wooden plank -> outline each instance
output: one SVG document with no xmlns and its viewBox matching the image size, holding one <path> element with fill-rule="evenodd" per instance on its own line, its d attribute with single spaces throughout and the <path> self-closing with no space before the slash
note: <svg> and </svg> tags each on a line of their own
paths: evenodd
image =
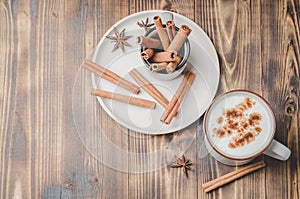
<svg viewBox="0 0 300 199">
<path fill-rule="evenodd" d="M 298 110 L 299 99 L 299 84 L 299 18 L 296 14 L 299 10 L 299 3 L 291 1 L 287 1 L 272 5 L 265 2 L 262 6 L 262 13 L 269 13 L 263 15 L 262 34 L 262 39 L 265 41 L 262 46 L 263 58 L 263 86 L 265 95 L 273 107 L 276 114 L 277 130 L 275 137 L 277 140 L 290 147 L 292 152 L 290 159 L 286 162 L 281 162 L 271 159 L 266 159 L 270 166 L 270 168 L 266 174 L 266 193 L 268 197 L 279 198 L 299 198 L 299 186 L 297 185 L 299 181 L 299 152 L 299 121 L 299 108 Z M 272 183 L 278 178 L 282 179 L 277 183 Z"/>
<path fill-rule="evenodd" d="M 64 42 L 63 41 L 63 34 L 58 34 L 65 31 L 61 19 L 63 11 L 62 2 L 57 1 L 39 2 L 35 1 L 29 2 L 32 22 L 30 24 L 32 29 L 31 34 L 31 49 L 30 53 L 33 58 L 31 65 L 33 77 L 32 80 L 33 92 L 32 94 L 34 97 L 31 102 L 33 113 L 33 123 L 34 133 L 32 139 L 34 143 L 34 148 L 33 152 L 34 156 L 32 171 L 34 171 L 32 175 L 32 183 L 34 187 L 31 197 L 37 198 L 42 197 L 52 197 L 60 194 L 60 188 L 56 185 L 60 184 L 62 170 L 61 165 L 62 157 L 63 129 L 62 131 L 63 121 L 63 68 L 64 64 L 63 57 Z"/>
<path fill-rule="evenodd" d="M 5 2 L 0 1 L 0 22 L 1 26 L 0 33 L 0 43 L 2 47 L 0 49 L 0 64 L 5 67 L 0 67 L 0 77 L 1 81 L 0 98 L 0 105 L 1 109 L 0 120 L 0 150 L 1 154 L 0 165 L 0 180 L 1 178 L 0 186 L 0 197 L 4 199 L 7 194 L 6 186 L 8 182 L 8 169 L 9 149 L 7 146 L 10 141 L 11 137 L 11 124 L 12 120 L 14 103 L 12 103 L 14 92 L 12 89 L 12 85 L 15 85 L 15 82 L 12 77 L 15 70 L 13 67 L 13 53 L 12 47 L 14 43 L 12 42 L 13 36 L 13 30 L 12 13 L 10 4 Z"/>
<path fill-rule="evenodd" d="M 86 137 L 74 139 L 77 134 L 70 119 L 72 119 L 72 109 L 70 101 L 65 101 L 66 112 L 64 119 L 71 122 L 65 123 L 64 130 L 71 132 L 64 139 L 66 144 L 64 146 L 64 159 L 66 162 L 63 166 L 62 178 L 61 180 L 62 184 L 61 195 L 63 198 L 68 197 L 78 197 L 82 198 L 89 197 L 95 198 L 104 197 L 102 198 L 112 197 L 119 198 L 126 194 L 127 188 L 127 176 L 117 175 L 114 170 L 106 167 L 97 159 L 97 154 L 90 153 L 89 147 L 86 143 L 91 143 L 97 136 L 100 129 L 96 129 L 91 133 L 91 137 Z M 111 13 L 113 5 L 107 2 L 97 3 L 93 1 L 84 2 L 80 1 L 73 1 L 65 3 L 65 11 L 67 18 L 63 21 L 66 31 L 64 31 L 65 49 L 68 49 L 64 55 L 67 65 L 64 71 L 65 76 L 70 80 L 74 79 L 75 75 L 80 65 L 89 52 L 95 47 L 98 41 L 104 33 L 104 31 L 119 19 L 105 17 L 107 13 Z M 107 133 L 111 133 L 119 134 L 116 130 L 110 128 L 114 122 L 100 109 L 98 113 L 104 114 L 103 118 L 107 118 L 101 128 L 109 129 Z M 89 92 L 91 85 L 89 73 L 85 73 L 83 79 L 85 83 L 82 87 L 86 92 Z M 65 88 L 69 92 L 64 94 L 71 100 L 72 84 L 69 85 L 65 84 Z M 122 137 L 113 136 L 109 138 L 114 142 L 121 143 Z M 101 148 L 101 142 L 97 143 L 100 148 L 100 155 L 111 154 Z M 99 106 L 95 99 L 91 97 L 87 103 L 94 103 L 99 109 Z M 117 183 L 120 192 L 116 192 L 113 188 Z M 70 180 L 74 188 L 66 186 Z M 96 179 L 97 183 L 90 183 Z M 107 136 L 112 136 L 108 134 Z"/>
<path fill-rule="evenodd" d="M 6 186 L 1 187 L 3 191 L 3 197 L 29 197 L 31 194 L 31 185 L 30 180 L 31 168 L 31 160 L 26 158 L 31 156 L 32 145 L 31 138 L 32 134 L 31 123 L 30 94 L 30 68 L 28 67 L 30 62 L 29 52 L 30 34 L 30 29 L 29 6 L 27 1 L 19 4 L 23 7 L 23 11 L 14 10 L 9 2 L 1 3 L 1 12 L 3 17 L 4 31 L 6 35 L 1 35 L 8 40 L 6 40 L 6 55 L 3 60 L 6 62 L 4 71 L 6 71 L 4 74 L 5 85 L 10 85 L 2 90 L 9 96 L 5 100 L 10 100 L 3 103 L 9 108 L 6 128 L 3 132 L 6 139 L 3 140 L 1 148 L 5 151 L 5 155 L 3 163 L 4 167 L 2 171 L 2 181 Z M 13 76 L 9 76 L 11 72 Z M 12 50 L 7 50 L 7 49 L 12 48 Z"/>
<path fill-rule="evenodd" d="M 99 147 L 99 150 L 90 150 L 88 144 L 86 147 L 91 154 L 86 154 L 90 160 L 92 167 L 86 167 L 85 169 L 99 178 L 100 182 L 97 188 L 99 191 L 91 195 L 94 198 L 127 198 L 128 192 L 128 173 L 123 173 L 115 168 L 116 164 L 107 165 L 106 159 L 112 162 L 120 162 L 126 169 L 127 159 L 121 156 L 121 154 L 115 154 L 114 151 L 110 151 L 109 148 L 105 148 L 104 140 L 99 138 L 99 133 L 101 133 L 112 143 L 110 144 L 121 148 L 127 151 L 128 145 L 127 130 L 120 128 L 118 124 L 110 118 L 100 106 L 95 97 L 91 96 L 92 101 L 91 102 L 96 110 L 94 117 L 94 123 L 100 122 L 99 126 L 92 131 L 94 132 L 87 134 L 91 137 L 85 137 L 84 144 L 91 143 L 93 147 Z M 115 23 L 122 18 L 128 15 L 128 8 L 129 4 L 125 1 L 120 1 L 113 4 L 108 1 L 101 1 L 99 2 L 89 1 L 87 7 L 87 17 L 83 24 L 87 24 L 84 32 L 85 36 L 83 46 L 86 50 L 86 56 L 91 52 L 106 31 Z M 84 77 L 87 82 L 86 86 L 87 92 L 90 92 L 91 85 L 90 76 L 90 72 Z M 117 186 L 118 191 L 115 190 Z"/>
<path fill-rule="evenodd" d="M 219 173 L 216 166 L 218 166 L 216 161 L 209 155 L 204 143 L 204 133 L 202 127 L 204 121 L 200 120 L 198 128 L 199 132 L 197 136 L 197 150 L 198 154 L 197 165 L 197 173 L 198 179 L 197 190 L 198 188 L 197 198 L 211 198 L 220 196 L 219 192 L 213 192 L 209 194 L 205 193 L 202 188 L 202 184 L 206 182 L 219 176 Z M 219 35 L 216 28 L 217 24 L 217 17 L 216 15 L 217 11 L 215 7 L 214 2 L 202 1 L 196 1 L 195 10 L 195 21 L 207 34 L 211 39 L 215 46 L 219 55 L 220 67 L 223 68 L 222 62 L 223 56 L 220 55 L 218 51 L 220 48 L 218 44 L 219 43 L 218 38 Z M 223 85 L 221 81 L 220 87 L 222 88 Z"/>
</svg>

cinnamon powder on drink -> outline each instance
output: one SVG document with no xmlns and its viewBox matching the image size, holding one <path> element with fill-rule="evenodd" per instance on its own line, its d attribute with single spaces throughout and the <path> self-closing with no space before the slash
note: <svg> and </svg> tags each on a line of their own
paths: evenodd
<svg viewBox="0 0 300 199">
<path fill-rule="evenodd" d="M 218 137 L 218 138 L 222 138 L 233 135 L 233 137 L 228 145 L 231 148 L 235 148 L 243 146 L 246 144 L 248 144 L 254 140 L 256 136 L 260 134 L 262 130 L 260 126 L 259 126 L 262 119 L 262 115 L 256 112 L 249 114 L 245 112 L 250 109 L 255 105 L 255 101 L 254 101 L 248 97 L 246 97 L 243 102 L 240 103 L 233 108 L 229 108 L 224 110 L 223 115 L 217 119 L 217 123 L 222 125 L 220 128 L 214 128 L 213 131 L 214 135 Z"/>
</svg>

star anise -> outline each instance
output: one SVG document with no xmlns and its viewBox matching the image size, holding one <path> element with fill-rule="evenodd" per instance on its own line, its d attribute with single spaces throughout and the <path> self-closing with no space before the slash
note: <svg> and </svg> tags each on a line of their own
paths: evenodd
<svg viewBox="0 0 300 199">
<path fill-rule="evenodd" d="M 194 164 L 190 161 L 192 160 L 186 159 L 184 155 L 183 154 L 181 158 L 178 157 L 175 164 L 171 165 L 171 168 L 181 168 L 182 166 L 183 170 L 183 171 L 187 178 L 188 178 L 188 170 L 192 170 L 191 165 Z"/>
<path fill-rule="evenodd" d="M 155 24 L 153 23 L 149 23 L 149 18 L 146 18 L 145 23 L 142 19 L 140 23 L 138 20 L 137 24 L 138 26 L 143 28 L 147 31 L 149 27 L 153 26 Z"/>
<path fill-rule="evenodd" d="M 113 52 L 119 48 L 119 46 L 124 54 L 125 51 L 125 46 L 131 47 L 131 46 L 126 40 L 132 37 L 132 35 L 125 36 L 125 29 L 126 31 L 125 27 L 120 33 L 116 27 L 114 27 L 114 32 L 115 36 L 106 36 L 106 38 L 111 40 L 111 42 L 115 42 L 115 44 L 112 50 L 112 52 Z"/>
</svg>

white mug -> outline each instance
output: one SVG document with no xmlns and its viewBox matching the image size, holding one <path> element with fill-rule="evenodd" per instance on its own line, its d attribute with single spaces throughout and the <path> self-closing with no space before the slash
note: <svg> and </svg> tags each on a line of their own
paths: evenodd
<svg viewBox="0 0 300 199">
<path fill-rule="evenodd" d="M 206 112 L 204 117 L 203 128 L 205 135 L 205 145 L 211 155 L 218 161 L 227 165 L 240 165 L 245 164 L 261 154 L 265 154 L 271 157 L 284 161 L 288 159 L 291 153 L 287 147 L 273 139 L 276 129 L 276 123 L 274 113 L 268 102 L 259 95 L 253 92 L 245 90 L 232 90 L 220 95 L 215 99 L 213 101 Z"/>
</svg>

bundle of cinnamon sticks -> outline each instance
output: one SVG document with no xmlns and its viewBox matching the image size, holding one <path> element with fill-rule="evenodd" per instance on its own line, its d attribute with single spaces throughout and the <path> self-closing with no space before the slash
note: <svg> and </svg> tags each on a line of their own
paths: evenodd
<svg viewBox="0 0 300 199">
<path fill-rule="evenodd" d="M 162 116 L 161 116 L 160 120 L 166 124 L 170 124 L 173 119 L 177 114 L 179 108 L 193 81 L 195 77 L 195 74 L 189 71 L 186 72 L 177 90 L 172 98 L 170 102 L 140 73 L 136 69 L 132 69 L 130 72 L 131 77 L 151 96 L 165 108 L 165 110 Z"/>
<path fill-rule="evenodd" d="M 163 122 L 167 124 L 171 124 L 170 123 L 175 116 L 176 116 L 181 103 L 182 102 L 184 97 L 189 89 L 195 77 L 195 74 L 191 72 L 187 71 L 184 75 L 183 79 L 182 79 L 181 83 L 178 88 L 164 112 L 160 119 Z"/>
<path fill-rule="evenodd" d="M 150 71 L 157 72 L 164 71 L 168 73 L 172 73 L 181 62 L 182 60 L 182 56 L 178 54 L 182 46 L 191 32 L 191 29 L 186 25 L 182 25 L 176 33 L 176 27 L 174 21 L 167 21 L 164 29 L 164 26 L 160 17 L 161 16 L 155 16 L 153 19 L 156 29 L 157 35 L 158 35 L 156 39 L 154 34 L 147 36 L 142 36 L 138 37 L 137 41 L 144 49 L 141 53 L 142 58 L 148 63 L 150 64 Z"/>
<path fill-rule="evenodd" d="M 158 89 L 150 82 L 136 69 L 132 69 L 129 73 L 134 80 L 139 84 L 140 88 L 136 85 L 124 79 L 115 73 L 89 60 L 87 60 L 84 65 L 84 68 L 113 83 L 137 95 L 140 91 L 141 87 L 160 104 L 165 110 L 160 120 L 166 124 L 170 124 L 173 118 L 177 115 L 180 105 L 189 89 L 195 77 L 194 73 L 187 71 L 184 75 L 180 84 L 177 90 L 172 98 L 170 102 L 166 99 Z M 106 98 L 141 107 L 146 108 L 155 109 L 156 103 L 152 101 L 144 99 L 111 92 L 97 89 L 92 89 L 91 94 L 99 97 Z"/>
<path fill-rule="evenodd" d="M 135 94 L 137 94 L 140 92 L 140 88 L 136 85 L 121 77 L 115 73 L 110 70 L 95 63 L 89 60 L 87 60 L 84 65 L 83 67 L 88 70 L 96 74 L 100 77 L 105 79 Z M 91 92 L 92 95 L 114 100 L 129 104 L 146 108 L 154 109 L 156 105 L 156 103 L 152 101 L 130 96 L 125 95 L 97 89 L 92 89 Z"/>
</svg>

